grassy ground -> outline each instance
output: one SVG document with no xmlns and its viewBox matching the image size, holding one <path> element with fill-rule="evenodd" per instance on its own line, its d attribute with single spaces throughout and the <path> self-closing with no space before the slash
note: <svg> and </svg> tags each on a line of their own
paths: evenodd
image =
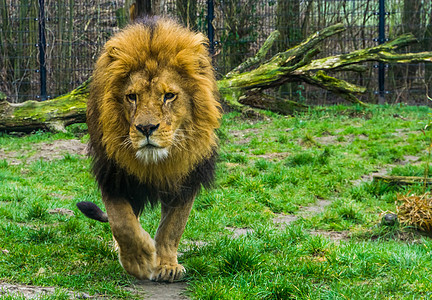
<svg viewBox="0 0 432 300">
<path fill-rule="evenodd" d="M 399 187 L 373 183 L 368 178 L 361 180 L 363 176 L 379 171 L 394 175 L 423 175 L 429 160 L 428 149 L 432 132 L 422 130 L 431 121 L 430 109 L 424 107 L 382 106 L 367 108 L 334 106 L 326 108 L 317 108 L 291 118 L 268 113 L 261 119 L 254 120 L 244 119 L 237 113 L 226 114 L 219 132 L 221 147 L 216 189 L 202 192 L 197 199 L 180 247 L 181 261 L 188 270 L 189 297 L 199 299 L 367 299 L 375 298 L 415 299 L 432 297 L 432 239 L 403 226 L 380 226 L 382 212 L 395 210 L 396 193 L 424 193 L 424 186 Z M 80 154 L 66 154 L 58 158 L 51 156 L 35 160 L 40 145 L 63 139 L 87 139 L 83 125 L 73 125 L 63 134 L 38 133 L 21 137 L 0 135 L 0 256 L 0 281 L 47 286 L 116 298 L 132 299 L 138 296 L 124 288 L 136 282 L 122 270 L 113 251 L 109 226 L 87 219 L 78 212 L 74 203 L 86 200 L 101 204 L 100 196 L 89 170 L 89 160 Z M 275 225 L 272 220 L 279 214 L 295 214 L 305 206 L 312 205 L 319 199 L 332 200 L 323 213 L 301 217 L 287 227 Z M 154 235 L 160 213 L 155 210 L 144 213 L 142 225 Z M 249 228 L 248 234 L 233 239 L 232 228 Z M 333 241 L 327 233 L 333 231 L 344 232 L 342 241 Z M 72 210 L 75 215 L 48 213 L 56 207 Z M 60 290 L 52 299 L 68 298 Z M 5 299 L 20 299 L 12 296 L 1 296 Z"/>
</svg>

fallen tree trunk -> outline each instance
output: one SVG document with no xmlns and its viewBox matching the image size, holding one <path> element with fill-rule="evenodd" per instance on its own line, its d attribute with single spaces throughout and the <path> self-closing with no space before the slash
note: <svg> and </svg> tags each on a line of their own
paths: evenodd
<svg viewBox="0 0 432 300">
<path fill-rule="evenodd" d="M 236 73 L 226 77 L 218 82 L 220 92 L 224 100 L 237 109 L 245 108 L 238 100 L 247 98 L 247 91 L 251 90 L 260 91 L 277 86 L 289 81 L 302 81 L 312 85 L 317 86 L 332 92 L 351 102 L 365 106 L 356 96 L 365 92 L 365 88 L 328 75 L 327 71 L 343 71 L 350 70 L 359 71 L 358 64 L 370 61 L 375 61 L 387 63 L 407 63 L 432 62 L 432 52 L 411 53 L 403 54 L 398 53 L 394 51 L 417 41 L 413 35 L 405 34 L 393 40 L 378 46 L 354 51 L 349 53 L 318 59 L 312 58 L 319 53 L 317 45 L 325 39 L 346 30 L 342 24 L 336 24 L 314 34 L 300 44 L 282 53 L 279 53 L 272 58 L 255 69 L 241 74 Z"/>
<path fill-rule="evenodd" d="M 89 79 L 77 88 L 66 94 L 50 100 L 39 102 L 32 100 L 17 104 L 13 104 L 6 101 L 6 99 L 0 100 L 0 131 L 13 132 L 13 131 L 24 132 L 29 132 L 40 129 L 55 131 L 64 131 L 66 126 L 72 124 L 85 122 L 86 118 L 86 108 L 88 93 Z"/>
<path fill-rule="evenodd" d="M 373 181 L 376 182 L 382 182 L 390 184 L 399 185 L 424 184 L 432 184 L 432 178 L 427 177 L 411 176 L 398 176 L 378 175 L 374 175 L 373 177 Z"/>
<path fill-rule="evenodd" d="M 345 70 L 359 71 L 365 68 L 359 64 L 369 61 L 376 61 L 388 63 L 407 63 L 432 62 L 432 52 L 399 54 L 394 51 L 416 41 L 415 37 L 409 34 L 401 36 L 391 41 L 378 46 L 354 51 L 350 53 L 317 59 L 313 59 L 319 52 L 317 46 L 325 39 L 346 30 L 342 24 L 336 24 L 312 35 L 300 44 L 263 62 L 265 56 L 278 35 L 277 31 L 271 34 L 257 54 L 240 65 L 217 82 L 222 100 L 233 109 L 243 110 L 253 107 L 275 111 L 284 114 L 289 114 L 297 110 L 301 110 L 306 107 L 298 103 L 265 94 L 266 89 L 280 85 L 286 82 L 304 82 L 330 91 L 353 103 L 364 105 L 356 96 L 365 92 L 365 88 L 331 76 L 326 73 Z M 86 103 L 90 79 L 69 93 L 45 102 L 27 101 L 20 104 L 12 104 L 0 98 L 0 131 L 24 131 L 28 132 L 37 129 L 62 130 L 69 124 L 85 121 Z"/>
</svg>

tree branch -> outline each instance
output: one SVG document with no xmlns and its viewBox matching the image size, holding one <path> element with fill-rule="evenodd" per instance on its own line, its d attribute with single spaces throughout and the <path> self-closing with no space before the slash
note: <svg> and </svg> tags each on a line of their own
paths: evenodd
<svg viewBox="0 0 432 300">
<path fill-rule="evenodd" d="M 245 71 L 245 70 L 262 62 L 268 52 L 274 43 L 274 41 L 280 37 L 280 33 L 276 30 L 271 33 L 257 53 L 254 57 L 251 57 L 241 64 L 225 75 L 225 78 L 229 78 L 235 75 Z"/>
</svg>

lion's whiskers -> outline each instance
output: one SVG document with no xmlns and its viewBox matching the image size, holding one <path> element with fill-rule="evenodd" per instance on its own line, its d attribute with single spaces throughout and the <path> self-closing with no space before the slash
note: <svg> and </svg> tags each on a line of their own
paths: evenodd
<svg viewBox="0 0 432 300">
<path fill-rule="evenodd" d="M 179 138 L 187 140 L 194 142 L 197 141 L 196 137 L 195 137 L 185 134 L 185 132 L 194 132 L 193 130 L 179 129 L 175 130 L 174 139 Z"/>
<path fill-rule="evenodd" d="M 185 144 L 183 142 L 184 140 L 188 140 L 192 142 L 196 141 L 196 139 L 192 137 L 185 135 L 184 136 L 183 130 L 177 129 L 175 133 L 172 142 L 173 140 L 173 146 L 180 150 L 186 151 L 187 152 L 191 152 L 191 150 L 186 148 Z M 179 133 L 181 134 L 178 134 Z"/>
<path fill-rule="evenodd" d="M 120 145 L 120 149 L 124 149 L 129 150 L 127 149 L 132 149 L 132 141 L 128 138 L 126 138 Z"/>
<path fill-rule="evenodd" d="M 175 137 L 173 140 L 173 142 L 172 146 L 176 147 L 177 149 L 182 150 L 188 152 L 191 150 L 187 149 L 183 143 L 181 143 L 181 140 L 177 140 Z"/>
<path fill-rule="evenodd" d="M 116 144 L 114 143 L 119 141 L 117 140 L 122 140 L 120 144 L 119 142 L 119 148 L 122 149 L 129 150 L 127 149 L 132 149 L 132 142 L 129 135 L 125 135 L 121 136 L 118 136 L 111 139 L 110 140 L 111 143 L 114 144 Z"/>
</svg>

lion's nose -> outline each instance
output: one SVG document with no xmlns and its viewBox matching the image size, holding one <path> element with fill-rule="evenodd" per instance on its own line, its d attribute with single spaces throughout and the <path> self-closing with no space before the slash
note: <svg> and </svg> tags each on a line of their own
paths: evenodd
<svg viewBox="0 0 432 300">
<path fill-rule="evenodd" d="M 139 124 L 141 125 L 136 125 L 136 129 L 148 138 L 152 135 L 154 131 L 158 129 L 160 124 L 155 125 L 153 124 L 143 125 Z"/>
</svg>

